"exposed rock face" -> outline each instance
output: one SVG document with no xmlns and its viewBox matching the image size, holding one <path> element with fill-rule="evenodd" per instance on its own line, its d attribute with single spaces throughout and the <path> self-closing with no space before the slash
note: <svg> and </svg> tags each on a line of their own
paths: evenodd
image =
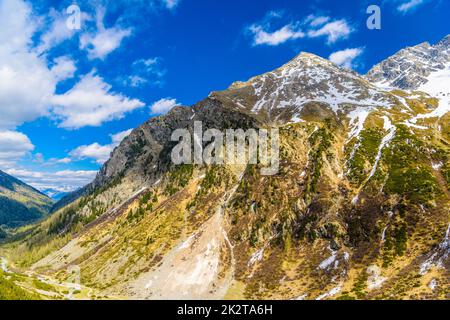
<svg viewBox="0 0 450 320">
<path fill-rule="evenodd" d="M 447 283 L 448 269 L 447 241 L 450 206 L 450 130 L 446 96 L 432 94 L 437 90 L 403 91 L 398 88 L 392 91 L 368 81 L 393 81 L 403 87 L 427 88 L 431 84 L 449 84 L 450 75 L 445 67 L 448 42 L 447 38 L 434 46 L 424 44 L 408 49 L 375 67 L 366 78 L 311 54 L 302 54 L 279 69 L 233 85 L 227 90 L 213 93 L 206 99 L 191 107 L 177 107 L 164 116 L 149 120 L 130 134 L 115 150 L 94 181 L 74 201 L 57 212 L 17 245 L 23 254 L 17 260 L 38 270 L 63 277 L 65 268 L 74 264 L 80 266 L 84 285 L 95 288 L 104 295 L 144 298 L 305 298 L 309 299 L 360 298 L 446 298 L 445 287 L 437 285 L 430 289 L 427 285 L 433 278 L 437 284 Z M 258 165 L 172 165 L 169 155 L 175 143 L 169 140 L 174 129 L 182 128 L 193 129 L 194 121 L 202 121 L 204 128 L 224 129 L 278 127 L 280 132 L 280 171 L 274 176 L 261 176 Z M 422 265 L 428 261 L 427 271 L 420 275 Z"/>
<path fill-rule="evenodd" d="M 121 174 L 131 175 L 143 183 L 150 183 L 156 181 L 161 174 L 167 171 L 171 164 L 170 153 L 176 142 L 171 142 L 171 135 L 175 129 L 187 129 L 192 133 L 194 121 L 201 121 L 205 131 L 209 128 L 228 129 L 259 127 L 256 120 L 239 112 L 234 106 L 227 106 L 222 103 L 211 98 L 207 98 L 192 107 L 177 107 L 170 111 L 167 115 L 149 120 L 130 134 L 112 154 L 110 159 L 105 164 L 92 184 L 89 188 L 96 188 L 103 185 Z"/>
</svg>

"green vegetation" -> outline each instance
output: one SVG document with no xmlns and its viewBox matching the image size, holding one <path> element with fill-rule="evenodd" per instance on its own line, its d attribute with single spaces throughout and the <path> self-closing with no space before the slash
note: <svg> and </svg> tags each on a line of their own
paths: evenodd
<svg viewBox="0 0 450 320">
<path fill-rule="evenodd" d="M 442 173 L 444 177 L 444 178 L 446 181 L 449 189 L 450 187 L 450 163 L 447 163 L 442 169 Z"/>
<path fill-rule="evenodd" d="M 126 166 L 128 168 L 133 166 L 138 157 L 144 153 L 144 149 L 147 144 L 146 140 L 141 131 L 138 132 L 138 133 L 133 136 L 133 140 L 131 141 L 130 142 L 129 148 L 126 152 L 127 161 Z"/>
<path fill-rule="evenodd" d="M 11 198 L 0 195 L 0 224 L 9 225 L 7 226 L 16 227 L 35 220 L 41 218 L 46 212 L 37 207 L 27 207 L 27 205 Z"/>
<path fill-rule="evenodd" d="M 434 199 L 442 193 L 429 165 L 430 161 L 430 147 L 420 140 L 405 126 L 399 125 L 396 135 L 392 141 L 390 147 L 385 149 L 383 153 L 383 161 L 389 168 L 389 174 L 385 189 L 387 193 L 403 195 L 408 199 L 416 203 L 424 203 Z"/>
<path fill-rule="evenodd" d="M 348 145 L 355 148 L 352 159 L 351 157 L 348 162 L 349 173 L 348 177 L 350 182 L 355 185 L 359 185 L 365 180 L 375 161 L 376 156 L 378 152 L 379 146 L 382 140 L 383 135 L 380 129 L 373 128 L 368 129 L 364 130 L 360 133 L 359 141 L 352 145 Z"/>
<path fill-rule="evenodd" d="M 368 279 L 368 275 L 366 271 L 362 270 L 356 278 L 352 289 L 350 291 L 356 295 L 357 299 L 364 299 L 366 295 L 367 294 L 365 290 L 366 288 L 366 284 Z"/>
<path fill-rule="evenodd" d="M 151 212 L 154 208 L 153 209 L 154 204 L 158 202 L 158 198 L 156 193 L 155 192 L 151 190 L 147 192 L 140 198 L 138 207 L 134 210 L 130 210 L 130 211 L 127 216 L 127 221 L 130 222 L 135 221 L 135 220 L 139 221 L 144 217 L 147 212 Z"/>
<path fill-rule="evenodd" d="M 391 233 L 388 229 L 386 232 L 384 241 L 382 259 L 383 257 L 383 267 L 385 268 L 391 265 L 395 257 L 404 255 L 406 251 L 407 247 L 408 234 L 407 233 L 407 227 L 406 223 L 402 222 L 397 222 L 393 229 Z"/>
<path fill-rule="evenodd" d="M 405 196 L 412 201 L 418 203 L 423 203 L 435 199 L 441 192 L 435 177 L 433 175 L 429 167 L 419 165 L 415 168 L 400 168 L 392 170 L 387 182 L 385 190 L 389 193 L 396 193 Z"/>
<path fill-rule="evenodd" d="M 103 193 L 109 189 L 111 189 L 119 185 L 122 181 L 125 175 L 125 171 L 122 171 L 116 175 L 113 179 L 103 186 L 90 191 L 87 195 L 80 198 L 79 204 L 79 208 L 82 208 L 97 197 L 99 195 Z"/>
<path fill-rule="evenodd" d="M 0 269 L 0 300 L 38 300 L 41 298 L 37 295 L 29 292 L 19 286 L 14 282 L 12 278 L 7 279 L 9 277 Z"/>
<path fill-rule="evenodd" d="M 314 228 L 317 222 L 318 218 L 316 214 L 309 214 L 304 217 L 302 217 L 299 221 L 299 225 L 297 230 L 297 234 L 298 238 L 302 240 L 306 238 L 311 241 L 313 241 L 317 239 L 317 234 Z"/>
<path fill-rule="evenodd" d="M 0 170 L 0 225 L 5 225 L 9 227 L 19 227 L 42 218 L 49 212 L 53 202 L 50 198 L 19 180 L 13 177 L 8 175 Z"/>
<path fill-rule="evenodd" d="M 406 224 L 402 224 L 394 230 L 395 247 L 395 251 L 396 255 L 401 256 L 403 256 L 406 250 L 407 236 Z"/>
<path fill-rule="evenodd" d="M 209 169 L 207 171 L 205 177 L 202 181 L 201 186 L 200 184 L 201 189 L 197 192 L 199 196 L 204 195 L 210 191 L 213 188 L 221 184 L 222 182 L 222 178 L 223 178 L 220 174 L 221 169 L 219 165 L 214 165 Z"/>
<path fill-rule="evenodd" d="M 311 146 L 311 150 L 308 156 L 313 168 L 309 171 L 312 172 L 308 177 L 307 186 L 305 193 L 305 199 L 309 199 L 311 194 L 316 193 L 319 180 L 321 175 L 321 171 L 324 163 L 323 155 L 327 155 L 328 158 L 332 156 L 328 154 L 330 151 L 331 145 L 333 141 L 332 135 L 328 127 L 323 127 L 313 132 L 309 138 L 309 142 Z"/>
<path fill-rule="evenodd" d="M 165 195 L 171 196 L 186 186 L 192 177 L 194 168 L 193 164 L 181 164 L 183 165 L 176 166 L 173 170 L 169 172 L 168 177 L 168 182 L 165 191 Z"/>
<path fill-rule="evenodd" d="M 43 282 L 37 279 L 33 279 L 33 285 L 36 289 L 49 292 L 55 292 L 57 291 L 53 286 Z"/>
<path fill-rule="evenodd" d="M 237 190 L 236 195 L 232 204 L 233 209 L 232 223 L 235 224 L 237 223 L 237 210 L 239 209 L 243 210 L 244 215 L 251 203 L 251 196 L 253 189 L 253 182 L 255 178 L 256 172 L 256 165 L 249 165 L 246 169 L 244 177 L 240 182 Z"/>
<path fill-rule="evenodd" d="M 7 232 L 3 230 L 3 229 L 0 225 L 0 240 L 5 239 L 7 236 Z"/>
<path fill-rule="evenodd" d="M 67 231 L 72 224 L 75 223 L 78 217 L 76 210 L 72 207 L 69 207 L 62 212 L 58 215 L 51 221 L 47 231 L 47 235 L 56 235 L 60 234 L 65 231 Z"/>
</svg>

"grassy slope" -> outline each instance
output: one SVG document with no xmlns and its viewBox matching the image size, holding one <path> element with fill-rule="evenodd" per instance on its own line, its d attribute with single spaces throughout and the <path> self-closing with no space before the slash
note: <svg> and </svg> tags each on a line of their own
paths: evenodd
<svg viewBox="0 0 450 320">
<path fill-rule="evenodd" d="M 1 172 L 0 173 L 0 225 L 4 224 L 15 227 L 37 219 L 41 218 L 47 214 L 52 206 L 53 202 L 50 198 L 31 187 L 16 179 Z"/>
</svg>

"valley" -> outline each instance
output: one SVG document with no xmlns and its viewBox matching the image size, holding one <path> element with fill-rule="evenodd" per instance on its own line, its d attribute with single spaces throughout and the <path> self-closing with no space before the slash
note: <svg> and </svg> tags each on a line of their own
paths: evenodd
<svg viewBox="0 0 450 320">
<path fill-rule="evenodd" d="M 113 152 L 93 182 L 74 195 L 62 199 L 56 211 L 28 227 L 29 232 L 0 246 L 1 259 L 2 279 L 39 298 L 74 299 L 296 299 L 324 300 L 329 299 L 450 299 L 450 260 L 449 256 L 450 200 L 450 71 L 450 35 L 434 45 L 423 44 L 403 50 L 376 66 L 366 75 L 360 75 L 313 54 L 302 53 L 281 67 L 243 82 L 235 82 L 226 90 L 213 93 L 191 107 L 177 106 L 165 115 L 150 119 L 132 131 Z M 278 129 L 280 139 L 279 172 L 271 176 L 261 174 L 262 164 L 173 164 L 169 155 L 174 145 L 170 138 L 173 130 L 184 129 L 192 134 L 196 122 L 202 122 L 204 129 Z M 70 284 L 75 276 L 80 285 Z"/>
</svg>

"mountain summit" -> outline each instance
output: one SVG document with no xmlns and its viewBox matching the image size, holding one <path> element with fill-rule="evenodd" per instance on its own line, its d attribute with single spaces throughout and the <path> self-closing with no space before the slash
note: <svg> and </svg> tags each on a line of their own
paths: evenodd
<svg viewBox="0 0 450 320">
<path fill-rule="evenodd" d="M 380 87 L 391 88 L 389 87 L 425 92 L 440 100 L 438 108 L 431 113 L 417 116 L 413 121 L 414 123 L 419 119 L 429 118 L 436 116 L 441 117 L 450 111 L 450 34 L 433 46 L 426 42 L 413 47 L 407 48 L 400 51 L 388 59 L 375 66 L 368 72 L 366 76 L 368 80 L 373 82 Z"/>
<path fill-rule="evenodd" d="M 437 72 L 450 69 L 450 34 L 435 45 L 431 45 L 427 42 L 411 47 L 403 49 L 398 52 L 391 57 L 376 65 L 368 72 L 366 76 L 368 80 L 382 87 L 391 87 L 409 90 L 414 90 L 418 89 L 427 83 L 432 76 Z"/>
<path fill-rule="evenodd" d="M 302 53 L 278 69 L 250 79 L 246 82 L 235 83 L 227 90 L 220 92 L 215 92 L 210 96 L 226 102 L 230 101 L 249 113 L 258 115 L 261 120 L 270 123 L 302 122 L 302 116 L 308 116 L 312 109 L 318 109 L 328 116 L 329 111 L 336 113 L 347 113 L 358 107 L 369 109 L 373 107 L 386 107 L 395 104 L 395 98 L 391 95 L 370 84 L 367 80 L 353 71 L 341 68 L 327 60 L 310 53 Z"/>
</svg>

